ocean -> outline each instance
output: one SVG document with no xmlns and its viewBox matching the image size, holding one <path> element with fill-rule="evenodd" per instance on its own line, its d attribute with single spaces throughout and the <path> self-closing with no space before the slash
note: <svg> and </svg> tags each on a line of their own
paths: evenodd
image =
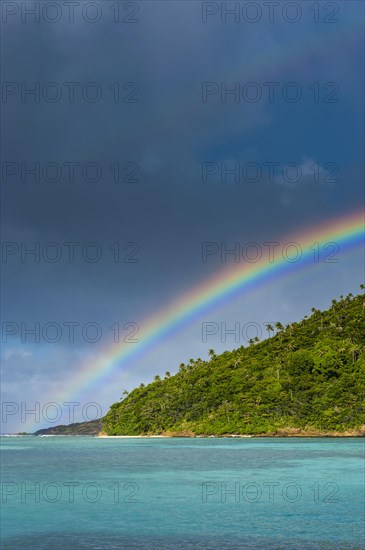
<svg viewBox="0 0 365 550">
<path fill-rule="evenodd" d="M 20 437 L 1 437 L 2 501 L 1 528 L 1 548 L 14 550 L 107 549 L 199 550 L 268 549 L 310 550 L 319 549 L 364 549 L 364 438 L 331 438 L 163 439 L 108 439 L 88 437 Z"/>
</svg>

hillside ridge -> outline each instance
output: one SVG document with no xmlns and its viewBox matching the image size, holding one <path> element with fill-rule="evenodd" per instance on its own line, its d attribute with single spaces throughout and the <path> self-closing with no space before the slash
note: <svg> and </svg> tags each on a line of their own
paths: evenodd
<svg viewBox="0 0 365 550">
<path fill-rule="evenodd" d="M 209 360 L 191 359 L 188 364 L 181 364 L 177 373 L 172 376 L 168 371 L 162 380 L 158 374 L 150 384 L 142 384 L 112 406 L 103 419 L 103 432 L 108 435 L 226 436 L 239 435 L 365 435 L 365 304 L 363 295 L 350 295 L 335 300 L 325 312 L 312 308 L 310 316 L 284 327 L 280 322 L 268 327 L 270 337 L 260 343 L 257 338 L 250 340 L 250 345 L 216 355 L 214 350 L 209 350 Z"/>
</svg>

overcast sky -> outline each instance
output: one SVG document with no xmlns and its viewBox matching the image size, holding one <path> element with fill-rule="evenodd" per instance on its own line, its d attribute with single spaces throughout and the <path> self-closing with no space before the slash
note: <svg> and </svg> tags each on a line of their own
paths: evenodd
<svg viewBox="0 0 365 550">
<path fill-rule="evenodd" d="M 41 412 L 40 418 L 20 413 L 55 401 L 63 412 L 59 424 L 73 421 L 58 398 L 87 362 L 101 356 L 114 339 L 110 325 L 132 323 L 141 328 L 150 316 L 164 309 L 172 300 L 236 261 L 232 254 L 221 260 L 221 247 L 278 241 L 284 247 L 291 235 L 355 211 L 363 204 L 363 3 L 356 1 L 325 3 L 280 2 L 278 6 L 260 2 L 226 2 L 227 9 L 239 5 L 236 14 L 224 13 L 224 3 L 191 1 L 85 2 L 74 3 L 54 2 L 2 2 L 2 242 L 2 379 L 4 408 L 2 432 L 23 431 L 51 425 Z M 325 309 L 339 294 L 358 293 L 364 270 L 363 251 L 358 247 L 346 252 L 340 249 L 336 253 L 337 263 L 315 262 L 305 270 L 296 269 L 286 277 L 267 282 L 208 312 L 119 369 L 87 393 L 79 392 L 74 420 L 82 420 L 81 408 L 90 402 L 97 402 L 104 415 L 124 391 L 167 371 L 175 372 L 181 362 L 198 357 L 206 358 L 209 347 L 221 352 L 248 343 L 229 336 L 222 342 L 221 325 L 256 323 L 266 338 L 264 322 L 300 320 L 313 306 Z M 50 321 L 62 327 L 61 339 L 52 343 L 41 332 Z M 216 322 L 220 330 L 203 343 L 202 322 Z M 219 252 L 202 261 L 202 248 L 206 242 L 217 243 Z M 92 322 L 102 329 L 102 337 L 93 344 L 93 327 Z M 25 329 L 40 327 L 39 341 Z M 76 322 L 74 341 L 70 341 L 68 327 Z M 85 339 L 81 333 L 86 324 L 90 329 Z"/>
</svg>

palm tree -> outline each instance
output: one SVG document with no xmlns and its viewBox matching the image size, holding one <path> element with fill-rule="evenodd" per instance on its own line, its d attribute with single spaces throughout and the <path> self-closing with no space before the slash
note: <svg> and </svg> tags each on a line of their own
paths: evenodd
<svg viewBox="0 0 365 550">
<path fill-rule="evenodd" d="M 267 332 L 268 331 L 269 337 L 270 339 L 270 333 L 274 331 L 274 329 L 272 325 L 271 324 L 267 324 L 266 327 Z"/>
<path fill-rule="evenodd" d="M 119 399 L 124 399 L 123 395 L 124 396 L 128 396 L 129 393 L 128 390 L 125 389 L 123 392 L 122 397 Z"/>
<path fill-rule="evenodd" d="M 169 371 L 166 371 L 165 376 L 166 378 L 170 378 L 171 375 Z"/>
<path fill-rule="evenodd" d="M 291 341 L 289 341 L 286 348 L 288 352 L 289 352 L 293 351 L 295 347 L 293 342 Z"/>
<path fill-rule="evenodd" d="M 360 349 L 358 345 L 352 342 L 351 341 L 351 345 L 350 352 L 352 356 L 352 362 L 354 363 L 358 358 L 360 354 Z"/>
<path fill-rule="evenodd" d="M 179 374 L 184 374 L 184 373 L 186 369 L 186 365 L 184 363 L 180 363 L 179 368 Z"/>
<path fill-rule="evenodd" d="M 279 379 L 280 381 L 280 376 L 281 364 L 278 364 L 277 367 L 276 372 L 278 381 Z"/>
<path fill-rule="evenodd" d="M 154 377 L 154 381 L 157 382 L 161 381 L 161 379 L 159 375 L 157 375 Z"/>
<path fill-rule="evenodd" d="M 283 335 L 282 332 L 284 329 L 284 327 L 281 322 L 276 322 L 275 325 L 276 330 L 278 331 L 279 335 L 280 345 L 282 342 Z"/>
</svg>

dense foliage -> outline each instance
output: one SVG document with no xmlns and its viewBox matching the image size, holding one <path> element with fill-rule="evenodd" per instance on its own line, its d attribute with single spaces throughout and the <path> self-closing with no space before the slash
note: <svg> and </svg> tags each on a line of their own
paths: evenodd
<svg viewBox="0 0 365 550">
<path fill-rule="evenodd" d="M 357 428 L 365 423 L 365 304 L 363 295 L 349 295 L 333 301 L 330 308 L 323 312 L 313 308 L 310 317 L 285 327 L 279 322 L 268 331 L 275 334 L 263 341 L 251 340 L 249 346 L 217 355 L 209 349 L 210 360 L 190 360 L 189 365 L 182 364 L 174 377 L 167 373 L 163 380 L 157 375 L 153 383 L 136 388 L 121 401 L 113 405 L 103 420 L 103 428 L 108 435 L 132 435 L 190 431 L 196 434 L 252 434 L 275 433 L 278 429 L 289 427 L 293 428 L 343 431 Z"/>
</svg>

